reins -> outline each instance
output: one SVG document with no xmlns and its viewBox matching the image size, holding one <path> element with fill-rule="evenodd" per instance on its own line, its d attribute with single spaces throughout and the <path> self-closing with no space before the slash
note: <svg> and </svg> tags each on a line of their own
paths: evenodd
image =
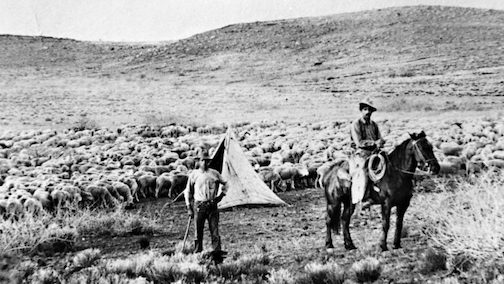
<svg viewBox="0 0 504 284">
<path fill-rule="evenodd" d="M 400 169 L 395 166 L 394 166 L 391 161 L 390 163 L 393 169 L 400 172 L 413 175 L 420 176 L 430 176 L 434 175 L 426 171 L 418 169 L 417 170 L 416 168 L 414 172 L 402 169 Z M 419 156 L 419 158 L 427 163 L 431 162 L 431 161 L 435 160 L 435 158 L 429 159 L 425 159 L 425 157 L 422 152 L 419 148 L 417 144 L 418 140 L 413 140 L 412 144 L 416 152 Z M 387 158 L 388 160 L 388 155 Z"/>
</svg>

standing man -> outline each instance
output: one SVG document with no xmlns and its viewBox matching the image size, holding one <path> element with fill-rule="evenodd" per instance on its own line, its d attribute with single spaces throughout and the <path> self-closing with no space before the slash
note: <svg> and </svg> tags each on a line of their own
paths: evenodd
<svg viewBox="0 0 504 284">
<path fill-rule="evenodd" d="M 368 207 L 374 203 L 370 196 L 374 186 L 372 181 L 370 181 L 367 171 L 367 159 L 376 149 L 380 149 L 384 145 L 384 141 L 382 137 L 377 124 L 371 118 L 372 113 L 378 110 L 372 106 L 372 102 L 365 99 L 359 103 L 359 109 L 361 113 L 361 117 L 352 123 L 351 129 L 352 147 L 356 150 L 351 160 L 352 160 L 351 174 L 352 176 L 352 203 L 355 204 L 363 200 L 362 208 Z"/>
<path fill-rule="evenodd" d="M 225 195 L 227 191 L 227 182 L 224 180 L 219 172 L 208 167 L 211 159 L 205 151 L 200 156 L 199 169 L 195 169 L 189 176 L 188 182 L 184 192 L 185 200 L 189 216 L 195 219 L 195 253 L 203 251 L 203 233 L 205 220 L 208 220 L 212 244 L 214 251 L 221 251 L 221 243 L 218 229 L 219 215 L 217 205 Z M 219 184 L 223 184 L 220 195 L 218 195 Z"/>
</svg>

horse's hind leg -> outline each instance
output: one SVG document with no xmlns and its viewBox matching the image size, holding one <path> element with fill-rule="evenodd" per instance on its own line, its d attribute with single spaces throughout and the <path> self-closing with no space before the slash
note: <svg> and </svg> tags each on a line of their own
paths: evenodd
<svg viewBox="0 0 504 284">
<path fill-rule="evenodd" d="M 334 248 L 332 241 L 332 230 L 336 230 L 336 234 L 339 234 L 339 221 L 340 215 L 341 205 L 339 202 L 336 204 L 329 204 L 327 205 L 326 216 L 326 240 L 325 247 L 328 248 Z"/>
<path fill-rule="evenodd" d="M 390 215 L 391 211 L 390 200 L 389 202 L 388 200 L 383 203 L 381 207 L 382 211 L 382 234 L 380 242 L 380 246 L 383 252 L 388 250 L 387 245 L 387 238 L 388 232 L 390 225 Z"/>
<path fill-rule="evenodd" d="M 343 229 L 344 245 L 347 250 L 351 250 L 356 249 L 356 248 L 352 241 L 349 229 L 350 219 L 354 209 L 354 205 L 351 202 L 350 198 L 345 198 L 344 205 L 342 220 Z"/>
<path fill-rule="evenodd" d="M 397 249 L 401 248 L 401 237 L 403 226 L 403 221 L 405 213 L 409 205 L 409 201 L 406 205 L 398 206 L 397 205 L 397 210 L 396 215 L 397 213 L 396 225 L 396 229 L 394 239 L 394 248 Z"/>
</svg>

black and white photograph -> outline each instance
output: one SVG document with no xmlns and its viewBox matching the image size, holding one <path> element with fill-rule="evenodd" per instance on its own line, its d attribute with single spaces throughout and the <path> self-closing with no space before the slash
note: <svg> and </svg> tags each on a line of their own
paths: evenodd
<svg viewBox="0 0 504 284">
<path fill-rule="evenodd" d="M 0 283 L 89 283 L 260 283 L 283 284 L 420 283 L 504 283 L 504 0 L 209 0 L 0 0 Z"/>
</svg>

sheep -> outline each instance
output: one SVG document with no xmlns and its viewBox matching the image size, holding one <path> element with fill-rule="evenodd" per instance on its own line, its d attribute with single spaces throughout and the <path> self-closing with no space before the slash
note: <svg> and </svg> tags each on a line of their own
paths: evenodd
<svg viewBox="0 0 504 284">
<path fill-rule="evenodd" d="M 89 185 L 86 189 L 86 191 L 91 193 L 96 204 L 102 205 L 104 207 L 114 207 L 118 205 L 118 202 L 110 193 L 105 187 L 97 185 Z"/>
<path fill-rule="evenodd" d="M 43 206 L 41 202 L 37 199 L 32 197 L 27 199 L 26 199 L 24 203 L 23 202 L 24 211 L 33 216 L 39 216 L 43 211 Z"/>
<path fill-rule="evenodd" d="M 295 189 L 295 181 L 305 177 L 309 175 L 308 169 L 305 166 L 301 165 L 293 166 L 295 165 L 288 163 L 286 163 L 280 166 L 274 167 L 274 171 L 281 177 L 282 181 L 290 181 L 287 189 L 292 188 L 290 189 Z"/>
<path fill-rule="evenodd" d="M 54 207 L 58 210 L 59 210 L 65 206 L 70 202 L 70 198 L 71 198 L 69 193 L 63 190 L 54 188 L 50 194 L 53 201 Z"/>
<path fill-rule="evenodd" d="M 166 194 L 168 194 L 171 186 L 171 178 L 170 174 L 162 174 L 156 178 L 155 197 L 156 198 L 158 198 L 160 194 L 164 194 L 166 189 Z"/>
<path fill-rule="evenodd" d="M 20 200 L 12 197 L 7 200 L 6 211 L 7 217 L 8 219 L 19 220 L 24 214 L 24 209 L 23 205 Z"/>
<path fill-rule="evenodd" d="M 96 185 L 106 188 L 112 197 L 120 202 L 123 202 L 124 200 L 123 196 L 121 196 L 117 190 L 111 183 L 103 181 L 99 181 Z"/>
<path fill-rule="evenodd" d="M 156 177 L 153 175 L 142 172 L 138 175 L 137 176 L 138 171 L 135 175 L 137 175 L 136 182 L 137 180 L 139 194 L 140 193 L 144 198 L 148 195 L 150 195 L 155 192 L 156 182 Z"/>
<path fill-rule="evenodd" d="M 52 210 L 53 207 L 52 198 L 49 192 L 41 188 L 38 188 L 33 194 L 33 198 L 37 199 L 42 205 L 43 208 L 48 211 Z"/>
<path fill-rule="evenodd" d="M 122 182 L 127 185 L 130 188 L 131 194 L 136 202 L 139 202 L 138 194 L 139 190 L 138 189 L 139 187 L 137 181 L 133 178 L 125 177 L 123 177 L 119 180 Z M 142 197 L 145 198 L 145 195 Z"/>
<path fill-rule="evenodd" d="M 127 205 L 129 205 L 133 204 L 133 198 L 130 187 L 126 184 L 122 182 L 118 181 L 116 181 L 112 183 L 112 187 L 114 188 L 116 192 L 118 192 L 121 197 L 126 201 Z"/>
<path fill-rule="evenodd" d="M 265 168 L 259 168 L 258 170 L 258 174 L 262 181 L 265 183 L 270 185 L 270 189 L 274 192 L 277 192 L 279 187 L 279 183 L 281 182 L 281 178 L 280 175 L 271 168 L 267 167 L 263 167 Z"/>
</svg>

